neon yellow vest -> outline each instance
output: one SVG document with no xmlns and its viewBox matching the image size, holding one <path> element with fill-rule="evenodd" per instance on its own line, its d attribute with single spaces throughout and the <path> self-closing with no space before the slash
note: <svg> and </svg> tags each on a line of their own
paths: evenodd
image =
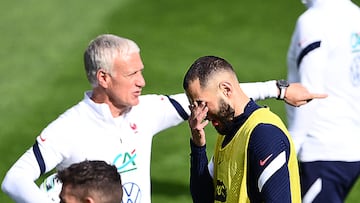
<svg viewBox="0 0 360 203">
<path fill-rule="evenodd" d="M 217 200 L 214 202 L 239 203 L 243 203 L 250 202 L 247 192 L 247 180 L 246 176 L 247 172 L 247 152 L 248 144 L 251 133 L 256 126 L 261 123 L 265 123 L 272 124 L 280 128 L 288 137 L 290 144 L 290 155 L 288 165 L 290 177 L 290 184 L 292 202 L 297 203 L 301 203 L 300 185 L 297 159 L 293 144 L 289 134 L 285 126 L 279 117 L 271 112 L 268 108 L 260 108 L 252 113 L 247 120 L 238 131 L 232 140 L 223 148 L 221 148 L 224 137 L 225 136 L 219 135 L 217 141 L 214 156 L 214 175 L 215 195 L 222 200 Z"/>
</svg>

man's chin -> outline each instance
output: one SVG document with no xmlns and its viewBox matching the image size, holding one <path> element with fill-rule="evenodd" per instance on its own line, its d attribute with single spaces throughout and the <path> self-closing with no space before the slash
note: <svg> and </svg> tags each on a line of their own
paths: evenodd
<svg viewBox="0 0 360 203">
<path fill-rule="evenodd" d="M 233 124 L 229 121 L 230 122 L 218 122 L 218 125 L 213 127 L 215 128 L 215 129 L 219 134 L 223 135 L 226 135 L 230 133 L 231 133 L 232 125 Z"/>
<path fill-rule="evenodd" d="M 226 129 L 224 129 L 219 126 L 214 126 L 217 132 L 221 135 L 226 135 L 226 131 L 227 133 Z"/>
<path fill-rule="evenodd" d="M 131 106 L 135 106 L 139 104 L 139 99 L 137 98 L 133 100 L 130 104 Z"/>
</svg>

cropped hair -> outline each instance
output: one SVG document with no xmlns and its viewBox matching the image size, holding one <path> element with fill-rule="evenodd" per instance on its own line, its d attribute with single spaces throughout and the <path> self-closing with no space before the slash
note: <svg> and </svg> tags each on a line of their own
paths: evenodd
<svg viewBox="0 0 360 203">
<path fill-rule="evenodd" d="M 126 57 L 130 54 L 140 52 L 140 49 L 137 44 L 133 41 L 129 39 L 110 34 L 105 34 L 97 36 L 94 40 L 93 39 L 90 43 L 84 53 L 84 64 L 87 77 L 88 80 L 93 87 L 97 87 L 98 83 L 96 76 L 97 73 L 100 68 L 107 72 L 107 73 L 111 74 L 113 67 L 114 61 L 116 57 Z"/>
<path fill-rule="evenodd" d="M 215 74 L 221 71 L 227 71 L 232 73 L 235 74 L 235 72 L 231 64 L 224 59 L 216 56 L 204 56 L 199 58 L 191 65 L 189 69 L 186 73 L 183 82 L 183 87 L 185 91 L 188 90 L 188 87 L 190 83 L 197 79 L 199 79 L 200 87 L 202 88 L 206 87 L 207 83 L 213 74 Z"/>
<path fill-rule="evenodd" d="M 63 183 L 63 187 L 70 186 L 72 195 L 82 200 L 87 197 L 91 197 L 100 200 L 100 203 L 117 203 L 121 202 L 123 193 L 122 188 L 121 177 L 114 165 L 107 164 L 106 162 L 93 160 L 91 161 L 87 160 L 77 163 L 73 164 L 63 170 L 58 171 L 57 175 L 58 179 Z"/>
</svg>

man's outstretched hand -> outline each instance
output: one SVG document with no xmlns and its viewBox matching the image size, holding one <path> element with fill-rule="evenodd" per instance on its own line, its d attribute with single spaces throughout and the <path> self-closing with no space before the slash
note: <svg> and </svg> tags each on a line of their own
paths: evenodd
<svg viewBox="0 0 360 203">
<path fill-rule="evenodd" d="M 299 83 L 290 83 L 289 87 L 286 90 L 286 92 L 284 100 L 287 104 L 297 107 L 306 104 L 312 100 L 315 99 L 320 99 L 325 98 L 329 95 L 325 94 L 317 93 L 310 93 L 304 86 Z"/>
</svg>

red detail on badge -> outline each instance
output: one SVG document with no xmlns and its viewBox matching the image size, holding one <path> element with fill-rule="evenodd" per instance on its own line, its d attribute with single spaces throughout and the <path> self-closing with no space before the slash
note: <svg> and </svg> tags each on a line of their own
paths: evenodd
<svg viewBox="0 0 360 203">
<path fill-rule="evenodd" d="M 43 138 L 41 135 L 39 136 L 41 141 L 44 142 L 46 141 L 46 138 Z"/>
<path fill-rule="evenodd" d="M 135 123 L 131 123 L 133 124 L 130 124 L 130 126 L 132 130 L 136 130 L 137 129 L 137 125 Z"/>
</svg>

